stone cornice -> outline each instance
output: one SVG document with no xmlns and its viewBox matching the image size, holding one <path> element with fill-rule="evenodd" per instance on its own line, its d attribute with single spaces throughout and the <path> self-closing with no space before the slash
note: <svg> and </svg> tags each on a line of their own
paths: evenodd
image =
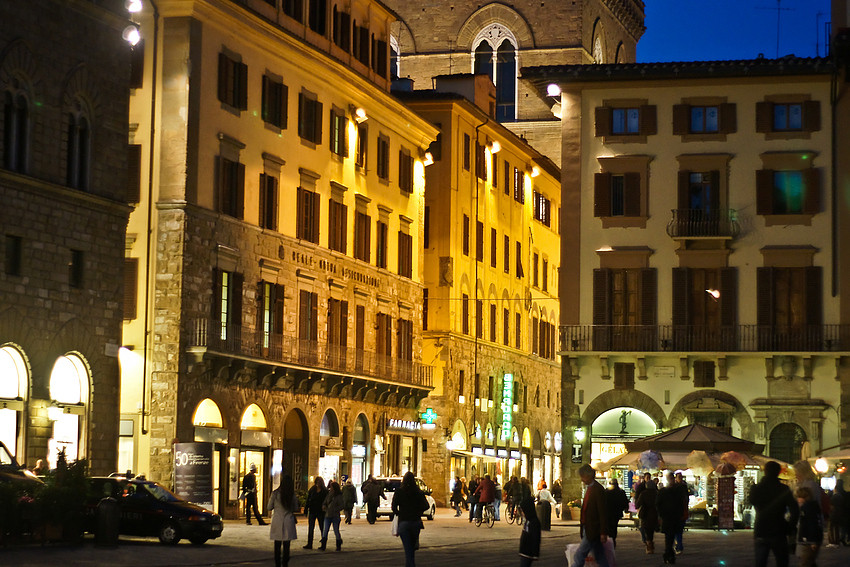
<svg viewBox="0 0 850 567">
<path fill-rule="evenodd" d="M 646 30 L 644 23 L 644 3 L 640 0 L 603 0 L 605 5 L 622 24 L 626 30 L 637 42 Z"/>
</svg>

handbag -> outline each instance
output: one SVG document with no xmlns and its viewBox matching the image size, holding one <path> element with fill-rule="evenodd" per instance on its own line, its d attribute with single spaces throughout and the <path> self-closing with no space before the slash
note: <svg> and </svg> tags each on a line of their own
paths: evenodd
<svg viewBox="0 0 850 567">
<path fill-rule="evenodd" d="M 399 536 L 398 529 L 398 527 L 399 519 L 397 515 L 394 515 L 391 524 L 391 534 L 394 536 Z"/>
</svg>

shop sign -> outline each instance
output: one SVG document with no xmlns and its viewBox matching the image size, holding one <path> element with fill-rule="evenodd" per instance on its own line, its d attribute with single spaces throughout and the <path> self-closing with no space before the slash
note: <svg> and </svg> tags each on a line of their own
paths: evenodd
<svg viewBox="0 0 850 567">
<path fill-rule="evenodd" d="M 387 427 L 391 429 L 399 429 L 407 431 L 419 431 L 421 428 L 421 423 L 417 421 L 412 421 L 396 419 L 388 419 L 387 423 Z"/>
<path fill-rule="evenodd" d="M 626 453 L 626 448 L 624 443 L 613 443 L 595 442 L 591 444 L 591 460 L 604 462 L 614 458 L 622 454 Z"/>
<path fill-rule="evenodd" d="M 485 448 L 485 455 L 488 456 L 494 456 L 497 454 L 496 453 L 495 449 L 491 448 L 487 448 L 486 450 Z"/>
<path fill-rule="evenodd" d="M 481 447 L 477 447 L 477 446 L 472 448 L 472 453 L 475 455 L 483 455 L 483 450 Z"/>
<path fill-rule="evenodd" d="M 439 415 L 430 407 L 423 413 L 419 415 L 425 423 L 421 425 L 423 429 L 435 429 L 435 422 Z"/>
<path fill-rule="evenodd" d="M 195 503 L 211 510 L 213 504 L 212 465 L 213 443 L 175 443 L 174 448 L 175 461 L 174 466 L 174 480 L 175 494 L 184 499 Z"/>
<path fill-rule="evenodd" d="M 520 451 L 516 450 L 511 450 L 510 453 L 510 458 L 513 459 L 519 459 L 521 458 L 521 454 Z"/>
<path fill-rule="evenodd" d="M 511 435 L 513 403 L 513 375 L 508 373 L 504 375 L 503 384 L 503 388 L 501 408 L 502 416 L 501 434 L 500 439 L 505 440 L 510 439 Z"/>
<path fill-rule="evenodd" d="M 357 457 L 361 458 L 365 457 L 366 453 L 366 447 L 362 445 L 353 445 L 351 451 L 352 457 Z"/>
<path fill-rule="evenodd" d="M 497 453 L 499 458 L 507 458 L 508 456 L 508 452 L 506 449 L 502 449 L 500 448 Z"/>
</svg>

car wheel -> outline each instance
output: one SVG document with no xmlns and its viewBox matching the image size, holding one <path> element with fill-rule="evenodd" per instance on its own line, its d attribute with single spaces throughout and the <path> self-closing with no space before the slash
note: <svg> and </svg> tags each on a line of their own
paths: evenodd
<svg viewBox="0 0 850 567">
<path fill-rule="evenodd" d="M 430 509 L 430 514 L 426 516 L 429 521 L 433 521 L 435 516 L 435 507 L 433 504 Z"/>
<path fill-rule="evenodd" d="M 201 545 L 205 544 L 208 540 L 210 538 L 203 536 L 196 536 L 194 537 L 190 537 L 189 540 L 193 545 Z"/>
<path fill-rule="evenodd" d="M 174 545 L 178 543 L 180 539 L 180 534 L 178 525 L 172 521 L 167 521 L 160 529 L 158 536 L 161 543 L 168 545 Z"/>
</svg>

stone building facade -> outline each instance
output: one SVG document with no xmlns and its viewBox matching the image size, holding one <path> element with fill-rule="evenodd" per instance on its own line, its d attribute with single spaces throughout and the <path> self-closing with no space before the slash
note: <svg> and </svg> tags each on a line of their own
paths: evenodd
<svg viewBox="0 0 850 567">
<path fill-rule="evenodd" d="M 127 229 L 135 238 L 130 260 L 138 263 L 137 317 L 125 321 L 125 341 L 137 346 L 122 359 L 122 421 L 130 434 L 124 441 L 126 466 L 168 484 L 177 479 L 182 451 L 209 451 L 211 486 L 209 506 L 231 517 L 238 513 L 239 486 L 250 465 L 257 465 L 261 495 L 267 496 L 285 474 L 292 475 L 299 489 L 306 490 L 315 476 L 340 480 L 344 474 L 359 484 L 367 476 L 420 471 L 425 450 L 419 428 L 419 402 L 433 389 L 431 369 L 421 361 L 424 153 L 439 131 L 390 96 L 389 37 L 392 14 L 375 1 L 303 4 L 250 0 L 240 3 L 202 0 L 191 2 L 161 1 L 136 15 L 144 40 L 141 82 L 132 97 L 131 123 L 142 166 L 140 202 Z"/>
<path fill-rule="evenodd" d="M 563 117 L 564 156 L 581 147 L 581 157 L 562 168 L 562 238 L 573 245 L 561 247 L 561 353 L 563 364 L 563 413 L 583 461 L 612 457 L 635 432 L 626 426 L 639 420 L 658 430 L 694 423 L 711 426 L 764 446 L 766 456 L 792 462 L 800 459 L 802 443 L 809 442 L 813 454 L 846 444 L 847 387 L 850 382 L 850 327 L 846 283 L 850 259 L 840 245 L 850 211 L 837 193 L 843 171 L 833 147 L 842 122 L 833 122 L 831 87 L 836 69 L 831 59 L 788 59 L 645 65 L 561 66 L 524 69 L 524 74 L 543 97 L 551 83 L 560 86 L 562 107 L 574 109 Z M 612 410 L 624 421 L 612 428 L 604 423 Z"/>
<path fill-rule="evenodd" d="M 560 165 L 559 124 L 551 114 L 552 100 L 538 97 L 519 80 L 521 68 L 543 65 L 584 64 L 636 61 L 636 44 L 644 31 L 644 2 L 640 0 L 595 0 L 580 2 L 542 2 L 530 1 L 473 3 L 438 1 L 411 2 L 388 0 L 387 4 L 400 16 L 393 27 L 394 70 L 399 77 L 412 79 L 417 89 L 432 88 L 432 78 L 448 74 L 481 73 L 489 75 L 496 87 L 496 118 Z"/>
<path fill-rule="evenodd" d="M 126 201 L 127 71 L 130 53 L 121 35 L 126 24 L 122 2 L 15 0 L 0 5 L 0 100 L 5 108 L 0 118 L 0 223 L 5 251 L 0 260 L 0 438 L 21 463 L 32 467 L 38 458 L 55 467 L 58 451 L 64 449 L 68 460 L 87 459 L 94 474 L 107 474 L 115 470 L 117 455 L 119 372 L 117 354 L 121 341 L 123 262 L 128 208 Z"/>
<path fill-rule="evenodd" d="M 439 503 L 447 503 L 455 478 L 488 474 L 505 484 L 511 476 L 550 481 L 560 476 L 560 366 L 556 359 L 555 330 L 558 322 L 559 228 L 556 220 L 560 204 L 559 170 L 552 162 L 494 119 L 493 86 L 486 76 L 452 75 L 436 78 L 436 89 L 397 93 L 411 109 L 441 127 L 440 138 L 430 147 L 434 162 L 426 168 L 426 228 L 423 282 L 426 294 L 423 328 L 423 362 L 434 366 L 434 386 L 423 415 L 431 429 L 423 433 L 429 440 L 422 473 Z"/>
</svg>

